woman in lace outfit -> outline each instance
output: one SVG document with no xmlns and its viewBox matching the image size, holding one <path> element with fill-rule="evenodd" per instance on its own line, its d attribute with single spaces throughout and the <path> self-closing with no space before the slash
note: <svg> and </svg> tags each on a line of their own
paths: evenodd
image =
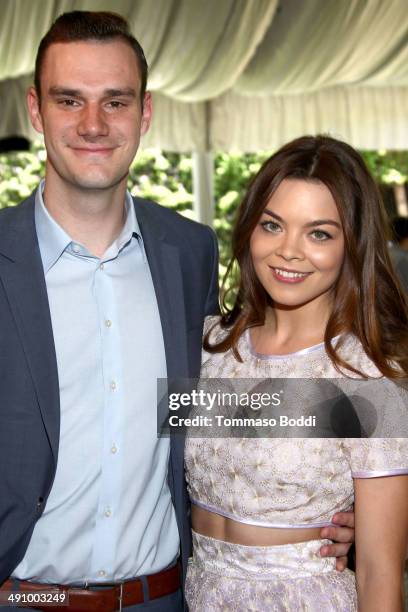
<svg viewBox="0 0 408 612">
<path fill-rule="evenodd" d="M 354 611 L 403 612 L 403 568 L 408 536 L 408 484 L 407 393 L 402 380 L 408 376 L 408 320 L 406 300 L 390 265 L 385 236 L 386 221 L 378 191 L 359 154 L 346 144 L 328 137 L 303 137 L 288 144 L 266 161 L 243 199 L 233 236 L 233 257 L 228 273 L 238 264 L 240 271 L 239 287 L 233 308 L 225 307 L 224 315 L 206 320 L 201 379 L 263 379 L 285 378 L 372 381 L 379 386 L 371 399 L 377 419 L 361 437 L 289 437 L 237 438 L 197 437 L 191 428 L 186 441 L 186 475 L 191 498 L 194 549 L 187 576 L 186 595 L 190 611 L 270 611 L 349 612 Z M 356 527 L 356 572 L 336 572 L 335 559 L 320 556 L 322 526 L 330 528 L 332 514 L 349 509 L 354 502 Z"/>
</svg>

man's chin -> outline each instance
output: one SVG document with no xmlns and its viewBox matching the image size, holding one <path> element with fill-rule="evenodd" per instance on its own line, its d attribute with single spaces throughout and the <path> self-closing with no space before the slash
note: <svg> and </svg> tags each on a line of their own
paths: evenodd
<svg viewBox="0 0 408 612">
<path fill-rule="evenodd" d="M 78 177 L 74 177 L 69 183 L 76 189 L 80 191 L 100 191 L 109 190 L 114 188 L 120 184 L 126 177 L 120 176 L 122 177 L 92 176 L 85 176 L 83 175 Z"/>
</svg>

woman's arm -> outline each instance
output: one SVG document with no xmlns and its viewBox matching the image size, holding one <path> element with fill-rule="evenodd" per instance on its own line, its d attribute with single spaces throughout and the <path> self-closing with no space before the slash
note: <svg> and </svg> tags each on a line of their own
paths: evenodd
<svg viewBox="0 0 408 612">
<path fill-rule="evenodd" d="M 356 559 L 356 571 L 359 612 L 404 612 L 403 589 L 403 575 L 408 536 L 408 475 L 354 479 L 355 497 Z"/>
</svg>

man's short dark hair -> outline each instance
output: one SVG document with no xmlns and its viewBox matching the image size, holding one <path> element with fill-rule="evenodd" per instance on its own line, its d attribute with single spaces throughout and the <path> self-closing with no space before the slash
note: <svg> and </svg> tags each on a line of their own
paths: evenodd
<svg viewBox="0 0 408 612">
<path fill-rule="evenodd" d="M 119 39 L 127 43 L 133 49 L 139 66 L 141 85 L 140 95 L 142 106 L 146 89 L 148 67 L 142 47 L 132 34 L 126 20 L 120 15 L 110 12 L 72 11 L 59 16 L 41 41 L 38 49 L 35 66 L 34 82 L 38 97 L 41 98 L 41 73 L 45 55 L 48 47 L 55 43 L 62 43 L 86 41 L 92 41 L 107 42 Z"/>
</svg>

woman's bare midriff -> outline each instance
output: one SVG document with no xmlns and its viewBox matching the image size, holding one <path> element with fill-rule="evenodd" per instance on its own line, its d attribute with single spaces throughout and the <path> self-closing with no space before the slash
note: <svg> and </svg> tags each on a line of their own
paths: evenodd
<svg viewBox="0 0 408 612">
<path fill-rule="evenodd" d="M 228 542 L 249 546 L 264 546 L 279 545 L 302 542 L 312 540 L 321 539 L 320 534 L 321 528 L 299 528 L 294 529 L 261 527 L 244 524 L 203 509 L 193 504 L 192 507 L 192 526 L 194 531 L 202 535 Z"/>
</svg>

